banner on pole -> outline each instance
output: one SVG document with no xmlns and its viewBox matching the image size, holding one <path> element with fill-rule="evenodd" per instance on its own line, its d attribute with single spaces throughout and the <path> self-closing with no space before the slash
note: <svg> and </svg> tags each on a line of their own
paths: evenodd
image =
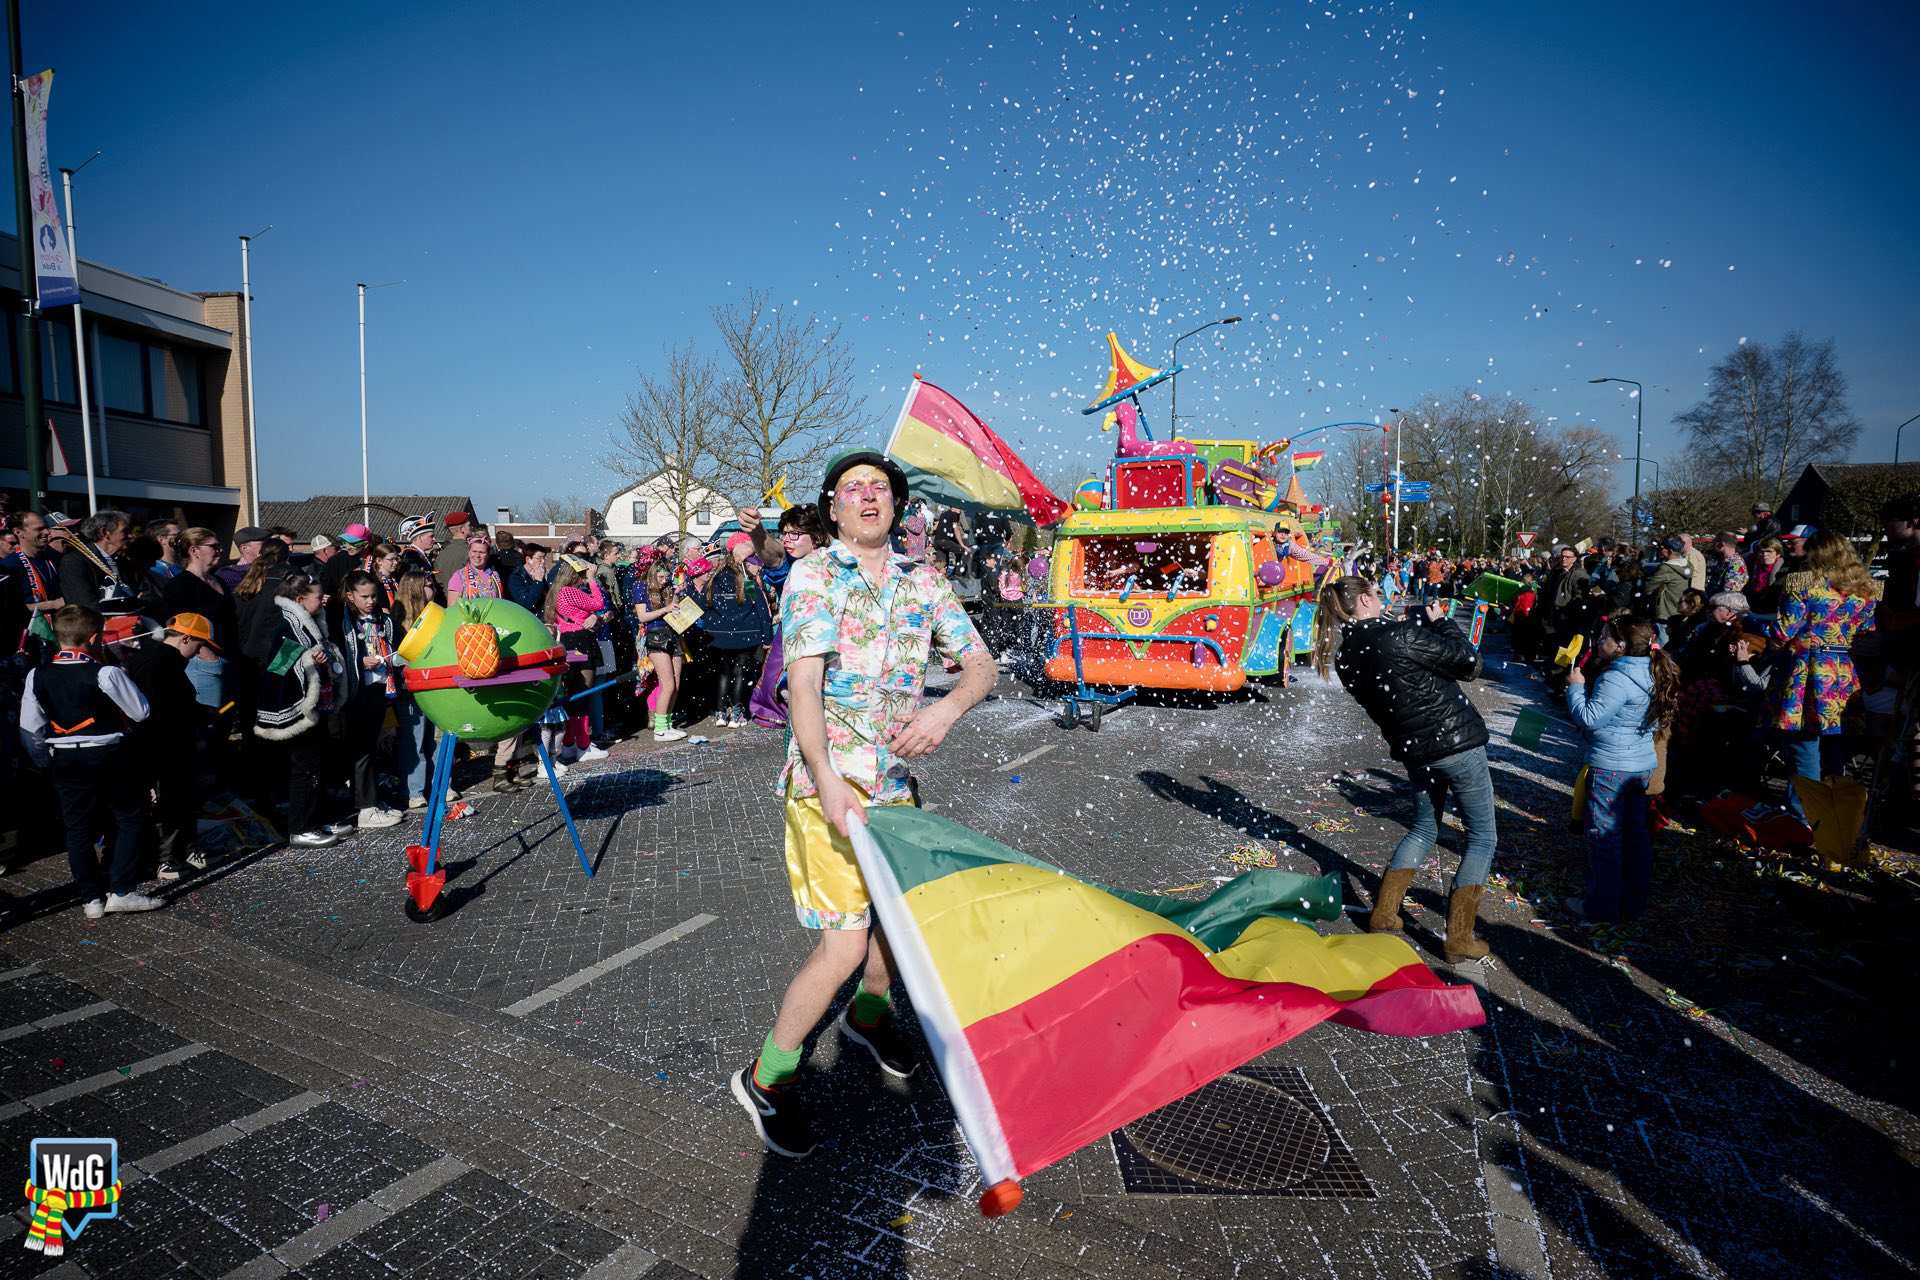
<svg viewBox="0 0 1920 1280">
<path fill-rule="evenodd" d="M 75 305 L 81 301 L 76 270 L 60 218 L 47 155 L 47 114 L 53 71 L 49 69 L 21 80 L 26 128 L 28 181 L 32 223 L 33 257 L 40 307 Z"/>
</svg>

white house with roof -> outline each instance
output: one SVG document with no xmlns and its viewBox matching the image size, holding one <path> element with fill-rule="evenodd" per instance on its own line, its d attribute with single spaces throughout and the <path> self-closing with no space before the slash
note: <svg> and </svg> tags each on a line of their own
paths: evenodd
<svg viewBox="0 0 1920 1280">
<path fill-rule="evenodd" d="M 679 517 L 674 498 L 675 485 L 664 470 L 616 493 L 604 505 L 606 536 L 625 543 L 650 542 L 679 530 Z M 687 521 L 687 533 L 703 539 L 712 534 L 716 527 L 733 518 L 737 505 L 725 495 L 696 484 L 689 494 L 691 509 Z"/>
</svg>

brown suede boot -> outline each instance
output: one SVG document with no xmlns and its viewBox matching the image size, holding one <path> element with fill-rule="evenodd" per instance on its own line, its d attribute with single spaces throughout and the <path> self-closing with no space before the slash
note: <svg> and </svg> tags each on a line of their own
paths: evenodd
<svg viewBox="0 0 1920 1280">
<path fill-rule="evenodd" d="M 1383 875 L 1374 907 L 1367 924 L 1368 932 L 1400 934 L 1404 932 L 1405 923 L 1400 914 L 1401 904 L 1415 874 L 1415 869 L 1389 869 Z"/>
<path fill-rule="evenodd" d="M 1443 955 L 1450 964 L 1488 957 L 1491 948 L 1473 934 L 1478 904 L 1483 892 L 1483 885 L 1473 885 L 1453 889 L 1449 902 L 1447 934 L 1443 946 Z"/>
</svg>

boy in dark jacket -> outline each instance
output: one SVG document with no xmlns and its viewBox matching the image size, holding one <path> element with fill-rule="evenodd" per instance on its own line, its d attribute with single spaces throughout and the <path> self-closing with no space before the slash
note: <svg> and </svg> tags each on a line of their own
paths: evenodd
<svg viewBox="0 0 1920 1280">
<path fill-rule="evenodd" d="M 124 669 L 101 664 L 98 652 L 102 616 L 92 608 L 69 604 L 56 613 L 53 626 L 59 649 L 51 662 L 27 674 L 18 727 L 30 758 L 51 770 L 63 817 L 70 868 L 88 919 L 97 919 L 109 912 L 145 912 L 165 904 L 138 891 L 137 862 L 144 818 L 146 788 L 137 770 L 126 767 L 122 749 L 127 731 L 150 714 L 146 700 Z M 101 808 L 110 814 L 109 863 L 103 868 L 94 847 Z"/>
</svg>

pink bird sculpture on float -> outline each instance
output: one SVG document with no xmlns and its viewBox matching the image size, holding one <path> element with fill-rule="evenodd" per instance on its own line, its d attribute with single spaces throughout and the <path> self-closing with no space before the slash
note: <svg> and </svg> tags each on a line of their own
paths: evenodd
<svg viewBox="0 0 1920 1280">
<path fill-rule="evenodd" d="M 1142 428 L 1135 405 L 1129 399 L 1115 406 L 1114 411 L 1119 428 L 1119 439 L 1115 456 L 1126 458 L 1168 456 L 1194 456 L 1197 450 L 1190 442 L 1179 440 L 1156 440 Z"/>
</svg>

